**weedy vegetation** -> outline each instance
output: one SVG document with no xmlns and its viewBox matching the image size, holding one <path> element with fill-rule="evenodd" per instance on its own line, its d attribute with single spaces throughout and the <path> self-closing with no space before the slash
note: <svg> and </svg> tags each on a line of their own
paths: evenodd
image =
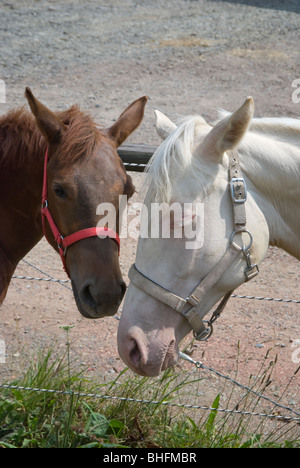
<svg viewBox="0 0 300 468">
<path fill-rule="evenodd" d="M 191 448 L 300 448 L 300 430 L 299 421 L 274 420 L 243 413 L 260 411 L 261 395 L 269 385 L 273 369 L 276 364 L 273 360 L 265 365 L 259 376 L 250 379 L 251 392 L 243 391 L 237 396 L 235 388 L 222 389 L 211 403 L 211 407 L 205 410 L 179 406 L 178 405 L 201 405 L 198 391 L 203 381 L 202 374 L 180 370 L 166 371 L 160 378 L 152 379 L 135 376 L 127 369 L 121 372 L 114 380 L 98 385 L 84 378 L 84 372 L 76 372 L 76 362 L 71 362 L 70 355 L 69 329 L 65 328 L 68 335 L 66 354 L 58 359 L 54 355 L 54 350 L 43 351 L 30 366 L 22 378 L 8 384 L 12 386 L 45 389 L 37 391 L 14 388 L 0 388 L 0 447 L 7 448 Z M 223 409 L 234 409 L 242 413 L 221 412 L 221 401 Z M 269 404 L 268 413 L 273 415 L 278 409 Z M 226 402 L 222 394 L 226 392 Z"/>
</svg>

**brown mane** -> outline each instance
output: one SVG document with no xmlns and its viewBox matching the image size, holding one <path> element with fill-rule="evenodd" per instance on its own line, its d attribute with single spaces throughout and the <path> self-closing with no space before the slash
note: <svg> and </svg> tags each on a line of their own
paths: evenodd
<svg viewBox="0 0 300 468">
<path fill-rule="evenodd" d="M 96 145 L 99 143 L 101 136 L 100 132 L 98 131 L 94 122 L 90 115 L 82 112 L 80 110 L 77 106 L 72 106 L 69 110 L 58 114 L 58 116 L 67 127 L 60 145 L 60 156 L 61 154 L 60 162 L 64 165 L 70 165 L 82 159 L 87 155 L 92 155 Z"/>
<path fill-rule="evenodd" d="M 16 110 L 12 110 L 0 118 L 0 168 L 2 169 L 12 167 L 10 168 L 19 169 L 25 164 L 36 161 L 41 152 L 41 148 L 45 146 L 45 141 L 41 134 L 38 130 L 34 119 L 31 114 L 23 107 Z"/>
<path fill-rule="evenodd" d="M 5 115 L 0 117 L 0 169 L 10 168 L 19 169 L 23 166 L 40 161 L 41 152 L 43 155 L 47 146 L 44 138 L 38 128 L 35 120 L 31 113 L 26 110 L 24 106 L 18 109 L 10 111 Z M 77 106 L 73 106 L 68 110 L 56 114 L 67 127 L 60 145 L 60 162 L 64 165 L 70 165 L 81 159 L 87 154 L 91 154 L 100 138 L 100 134 L 97 130 L 94 122 L 90 116 L 81 112 Z"/>
</svg>

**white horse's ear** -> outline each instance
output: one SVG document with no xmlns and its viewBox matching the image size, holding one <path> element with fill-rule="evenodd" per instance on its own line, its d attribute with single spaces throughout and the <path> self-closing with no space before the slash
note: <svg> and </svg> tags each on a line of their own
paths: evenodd
<svg viewBox="0 0 300 468">
<path fill-rule="evenodd" d="M 227 151 L 231 150 L 237 146 L 247 131 L 253 117 L 254 109 L 254 102 L 252 97 L 248 97 L 240 108 L 234 113 L 229 115 L 215 125 L 207 137 L 210 145 L 213 144 L 215 149 L 220 156 Z"/>
<path fill-rule="evenodd" d="M 163 140 L 167 138 L 177 127 L 171 120 L 158 110 L 154 111 L 156 118 L 156 129 L 158 134 Z"/>
</svg>

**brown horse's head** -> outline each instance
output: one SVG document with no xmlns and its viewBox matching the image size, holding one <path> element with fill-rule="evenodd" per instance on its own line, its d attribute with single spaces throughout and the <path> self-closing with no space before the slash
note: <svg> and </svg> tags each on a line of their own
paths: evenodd
<svg viewBox="0 0 300 468">
<path fill-rule="evenodd" d="M 143 97 L 132 103 L 111 127 L 100 130 L 88 115 L 84 114 L 76 107 L 62 113 L 53 113 L 36 99 L 28 87 L 26 96 L 39 128 L 46 139 L 48 146 L 49 161 L 47 167 L 48 191 L 48 203 L 51 214 L 61 234 L 65 237 L 83 229 L 99 226 L 100 217 L 98 207 L 105 203 L 115 208 L 116 217 L 114 230 L 118 231 L 119 203 L 119 195 L 133 196 L 134 188 L 131 179 L 127 174 L 116 150 L 142 121 L 147 98 Z M 83 239 L 69 247 L 66 256 L 66 264 L 78 308 L 82 315 L 88 318 L 96 318 L 115 314 L 127 288 L 120 272 L 117 243 L 109 238 L 92 237 Z M 47 238 L 56 250 L 57 248 L 48 224 L 46 223 Z"/>
</svg>

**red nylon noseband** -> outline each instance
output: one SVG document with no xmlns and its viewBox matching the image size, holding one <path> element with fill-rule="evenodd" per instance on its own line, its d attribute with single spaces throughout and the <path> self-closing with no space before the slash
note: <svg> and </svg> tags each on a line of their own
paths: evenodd
<svg viewBox="0 0 300 468">
<path fill-rule="evenodd" d="M 118 235 L 114 230 L 104 227 L 92 227 L 78 231 L 66 237 L 63 237 L 55 223 L 48 207 L 48 193 L 47 174 L 48 152 L 48 147 L 45 155 L 42 200 L 42 206 L 41 210 L 43 231 L 45 236 L 49 243 L 50 243 L 46 233 L 46 219 L 47 219 L 55 240 L 58 246 L 59 253 L 63 264 L 64 269 L 69 276 L 66 265 L 66 253 L 68 247 L 82 239 L 93 237 L 98 237 L 102 239 L 109 237 L 117 243 L 119 252 L 120 254 L 120 239 Z"/>
</svg>

